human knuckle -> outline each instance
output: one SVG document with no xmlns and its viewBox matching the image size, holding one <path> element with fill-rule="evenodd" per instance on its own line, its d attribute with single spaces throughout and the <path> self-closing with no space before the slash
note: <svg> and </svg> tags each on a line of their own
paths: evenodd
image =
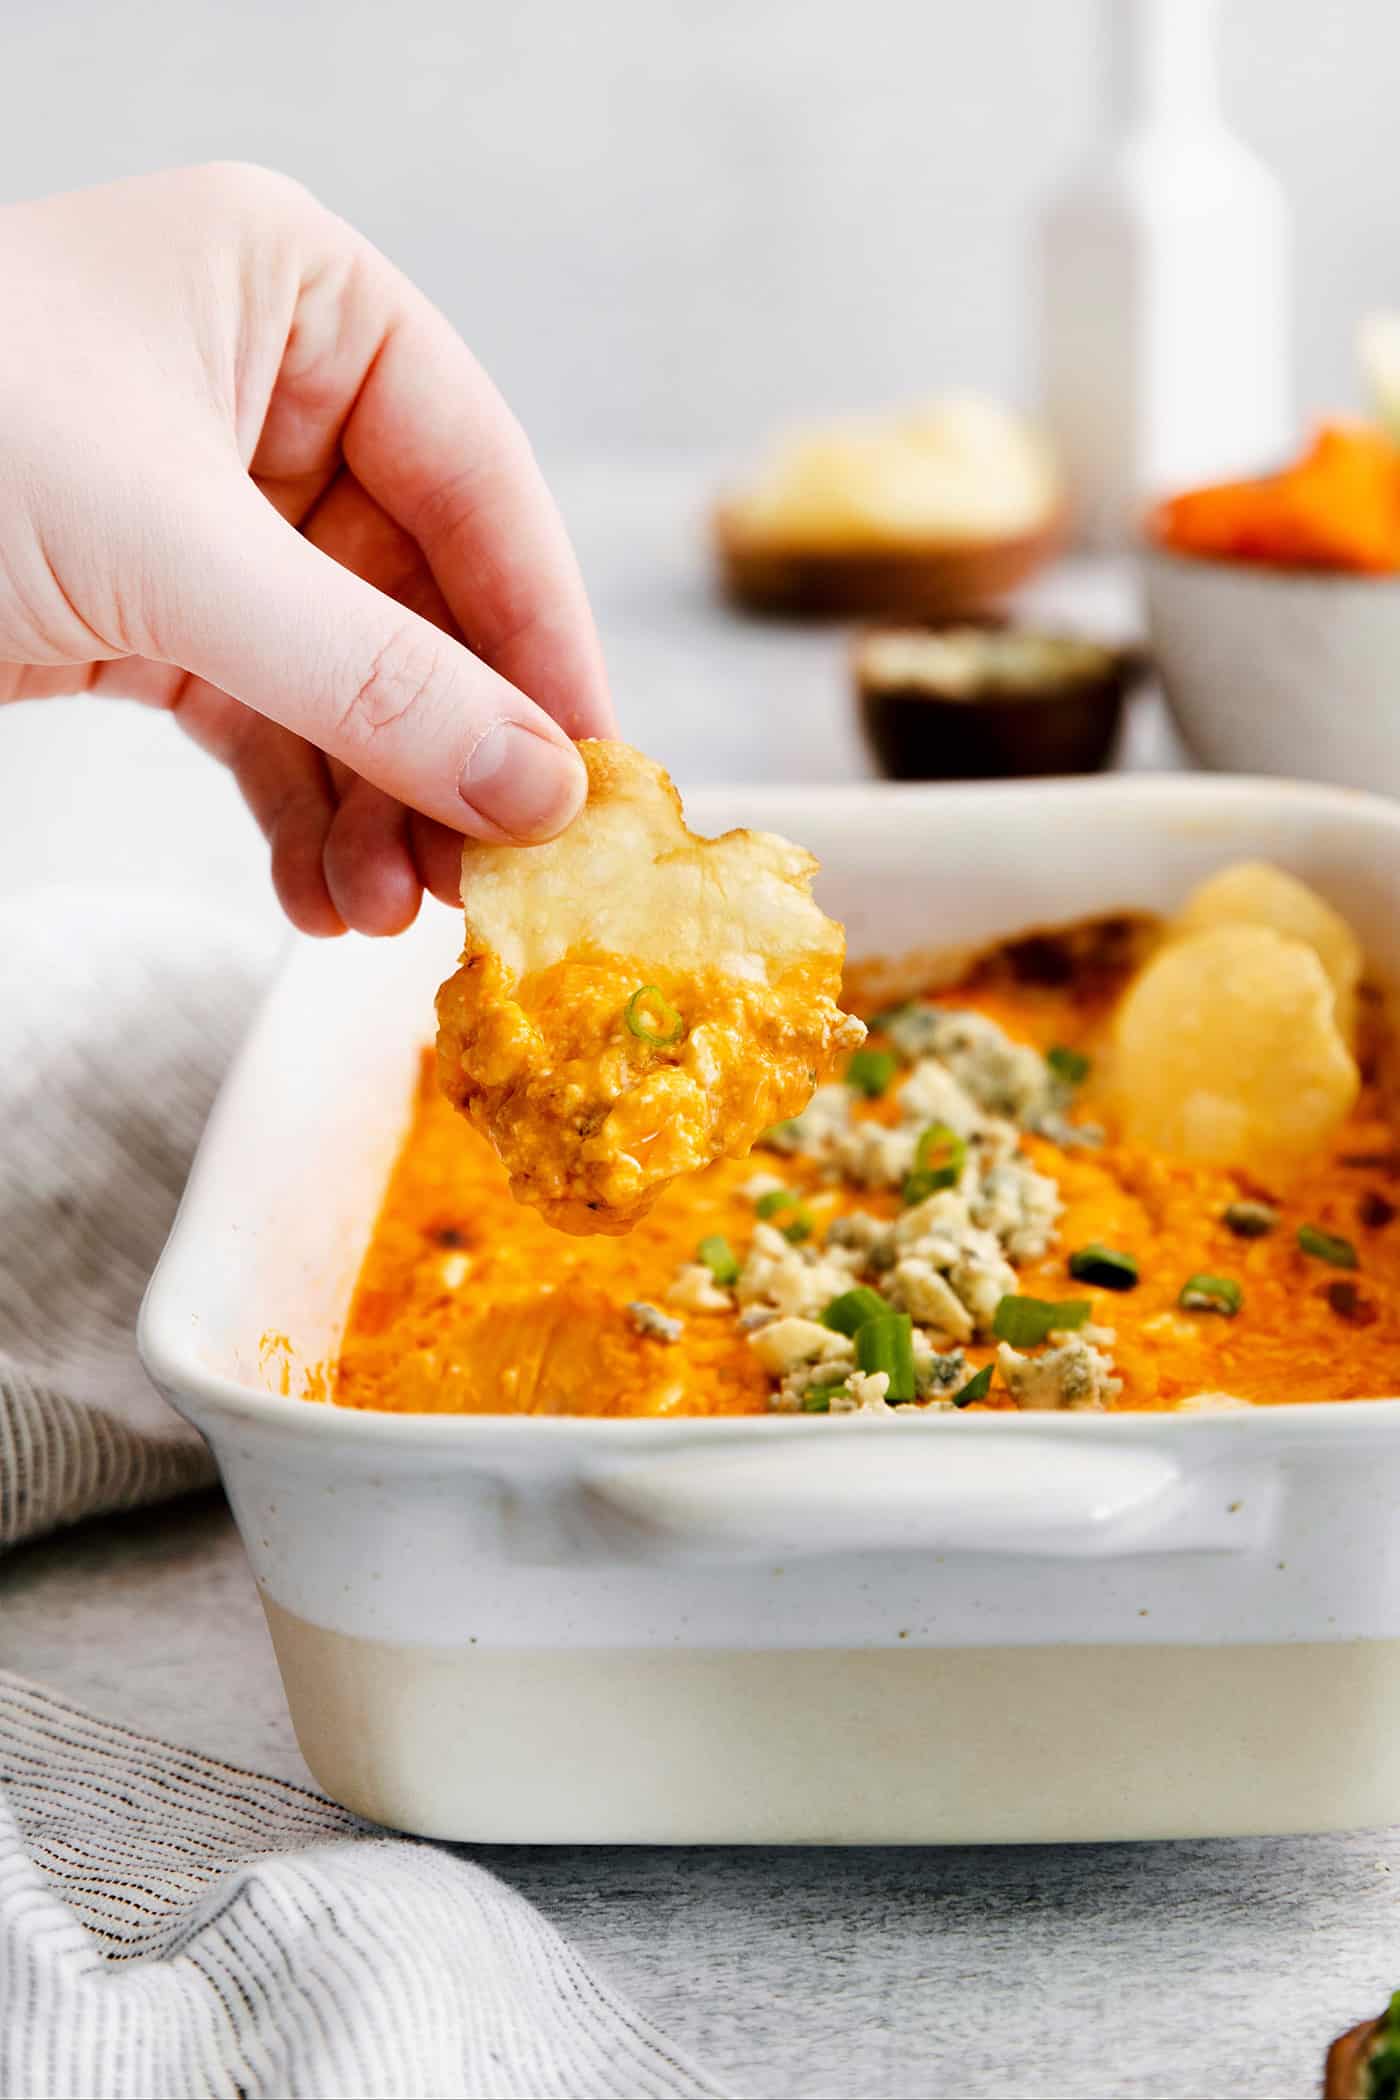
<svg viewBox="0 0 1400 2100">
<path fill-rule="evenodd" d="M 422 497 L 412 521 L 414 536 L 422 543 L 454 539 L 473 518 L 483 502 L 483 476 L 481 468 L 468 466 L 445 476 L 434 484 Z"/>
<path fill-rule="evenodd" d="M 193 176 L 212 202 L 246 211 L 271 214 L 305 207 L 315 201 L 310 191 L 296 178 L 257 162 L 234 159 L 222 159 L 204 163 L 193 171 Z"/>
<path fill-rule="evenodd" d="M 434 481 L 421 497 L 411 522 L 414 536 L 423 542 L 453 540 L 498 503 L 503 493 L 528 485 L 535 471 L 534 455 L 521 428 L 508 418 L 493 432 L 490 447 Z"/>
<path fill-rule="evenodd" d="M 368 742 L 408 718 L 422 716 L 431 708 L 444 680 L 439 653 L 431 637 L 420 633 L 416 627 L 406 625 L 397 629 L 374 651 L 340 712 L 338 727 L 343 738 L 352 743 Z"/>
</svg>

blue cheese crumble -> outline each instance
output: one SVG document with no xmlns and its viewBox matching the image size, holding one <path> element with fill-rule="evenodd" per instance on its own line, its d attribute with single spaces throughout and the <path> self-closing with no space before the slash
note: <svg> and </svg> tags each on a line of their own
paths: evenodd
<svg viewBox="0 0 1400 2100">
<path fill-rule="evenodd" d="M 843 1083 L 819 1087 L 802 1113 L 766 1134 L 763 1148 L 813 1169 L 819 1190 L 805 1199 L 801 1235 L 758 1215 L 765 1199 L 786 1188 L 780 1176 L 760 1170 L 742 1187 L 756 1214 L 735 1280 L 721 1286 L 700 1262 L 680 1265 L 668 1301 L 689 1312 L 731 1312 L 771 1381 L 770 1406 L 785 1412 L 924 1414 L 946 1411 L 974 1375 L 964 1347 L 991 1342 L 999 1302 L 1019 1289 L 1017 1265 L 1038 1260 L 1054 1245 L 1064 1204 L 1057 1183 L 1026 1157 L 1022 1135 L 1031 1131 L 1063 1144 L 1096 1142 L 1093 1129 L 1068 1120 L 1074 1092 L 1037 1051 L 1015 1041 L 985 1015 L 917 1002 L 899 1010 L 881 1025 L 906 1062 L 892 1095 L 896 1116 L 892 1124 L 855 1113 L 859 1092 Z M 1000 1345 L 993 1373 L 1019 1408 L 1102 1409 L 1121 1389 L 1109 1352 L 1111 1329 L 1052 1334 L 1034 1354 Z M 824 1324 L 827 1308 L 859 1287 L 911 1321 L 915 1398 L 897 1405 L 888 1399 L 889 1375 L 861 1370 L 852 1338 Z M 821 1183 L 916 1196 L 891 1220 L 860 1208 L 820 1225 Z M 920 1196 L 909 1180 L 921 1166 L 920 1138 L 936 1125 L 958 1140 L 949 1185 Z M 680 1327 L 652 1306 L 628 1308 L 641 1331 L 670 1340 L 652 1320 Z"/>
<path fill-rule="evenodd" d="M 1029 1410 L 1100 1411 L 1122 1388 L 1122 1381 L 1112 1376 L 1111 1360 L 1078 1336 L 1072 1336 L 1034 1356 L 1023 1355 L 1004 1342 L 997 1349 L 997 1367 L 1017 1406 Z"/>
<path fill-rule="evenodd" d="M 635 1331 L 642 1336 L 669 1344 L 678 1341 L 685 1327 L 681 1319 L 668 1315 L 649 1301 L 630 1301 L 625 1310 Z"/>
</svg>

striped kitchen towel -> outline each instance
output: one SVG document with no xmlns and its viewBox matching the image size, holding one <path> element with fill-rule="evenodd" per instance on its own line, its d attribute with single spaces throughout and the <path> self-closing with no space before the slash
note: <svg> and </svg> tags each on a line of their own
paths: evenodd
<svg viewBox="0 0 1400 2100">
<path fill-rule="evenodd" d="M 0 2093 L 7 2100 L 363 2100 L 392 2095 L 424 2100 L 639 2100 L 647 2096 L 718 2096 L 720 2091 L 592 1973 L 538 1913 L 486 1871 L 440 1847 L 373 1833 L 347 1813 L 286 1783 L 250 1774 L 100 1722 L 18 1678 L 0 1672 Z"/>
<path fill-rule="evenodd" d="M 155 1393 L 135 1356 L 134 1329 L 140 1297 L 172 1220 L 193 1151 L 225 1065 L 255 1003 L 281 936 L 264 924 L 228 919 L 165 892 L 54 889 L 0 899 L 0 1549 L 82 1517 L 176 1495 L 213 1481 L 214 1467 L 204 1444 Z"/>
</svg>

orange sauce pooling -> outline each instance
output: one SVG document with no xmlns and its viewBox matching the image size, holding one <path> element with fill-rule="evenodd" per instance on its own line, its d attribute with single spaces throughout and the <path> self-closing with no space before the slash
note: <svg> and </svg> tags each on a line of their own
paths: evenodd
<svg viewBox="0 0 1400 2100">
<path fill-rule="evenodd" d="M 761 1170 L 804 1192 L 819 1236 L 832 1217 L 857 1208 L 890 1217 L 900 1205 L 896 1194 L 830 1186 L 810 1163 L 756 1149 L 748 1161 L 722 1161 L 669 1187 L 637 1230 L 622 1238 L 566 1237 L 512 1197 L 496 1155 L 436 1091 L 427 1054 L 419 1097 L 357 1285 L 333 1391 L 338 1405 L 410 1412 L 526 1412 L 591 1415 L 745 1414 L 766 1412 L 770 1383 L 731 1312 L 687 1313 L 675 1344 L 638 1335 L 626 1307 L 639 1298 L 665 1309 L 667 1288 L 705 1235 L 724 1234 L 742 1261 L 754 1226 L 754 1203 L 740 1191 Z M 1024 1140 L 1033 1163 L 1058 1181 L 1066 1207 L 1051 1251 L 1018 1271 L 1021 1292 L 1045 1298 L 1089 1297 L 1093 1321 L 1116 1330 L 1111 1352 L 1124 1386 L 1118 1409 L 1163 1409 L 1198 1391 L 1227 1391 L 1259 1403 L 1377 1397 L 1400 1392 L 1400 1142 L 1371 1084 L 1332 1148 L 1287 1191 L 1262 1190 L 1235 1174 L 1108 1141 L 1102 1148 L 1065 1150 L 1035 1136 Z M 1094 1049 L 1118 986 L 1102 977 L 1058 987 L 1024 983 L 993 963 L 938 1001 L 985 1012 L 1020 1041 Z M 1071 1280 L 1068 1253 L 1095 1240 L 1135 1255 L 1141 1282 L 1122 1294 Z M 1180 1286 L 1197 1271 L 1234 1277 L 1245 1297 L 1236 1319 L 1179 1310 Z M 1240 1239 L 1222 1221 L 1230 1201 L 1264 1195 L 1279 1206 L 1279 1224 L 1266 1238 Z M 1351 1241 L 1360 1257 L 1356 1270 L 1332 1267 L 1300 1251 L 1296 1231 L 1305 1222 Z M 876 1100 L 856 1112 L 887 1119 L 894 1102 Z M 980 1367 L 994 1351 L 972 1344 L 968 1363 Z M 988 1405 L 1012 1405 L 996 1381 Z"/>
</svg>

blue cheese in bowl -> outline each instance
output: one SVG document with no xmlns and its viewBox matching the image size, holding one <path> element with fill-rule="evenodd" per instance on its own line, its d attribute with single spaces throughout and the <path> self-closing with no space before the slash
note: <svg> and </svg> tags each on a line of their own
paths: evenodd
<svg viewBox="0 0 1400 2100">
<path fill-rule="evenodd" d="M 996 627 L 967 626 L 932 630 L 912 628 L 873 630 L 857 645 L 854 668 L 859 710 L 866 736 L 884 773 L 901 779 L 990 778 L 1094 771 L 1106 764 L 1120 725 L 1124 700 L 1143 668 L 1134 654 L 1073 636 Z"/>
</svg>

